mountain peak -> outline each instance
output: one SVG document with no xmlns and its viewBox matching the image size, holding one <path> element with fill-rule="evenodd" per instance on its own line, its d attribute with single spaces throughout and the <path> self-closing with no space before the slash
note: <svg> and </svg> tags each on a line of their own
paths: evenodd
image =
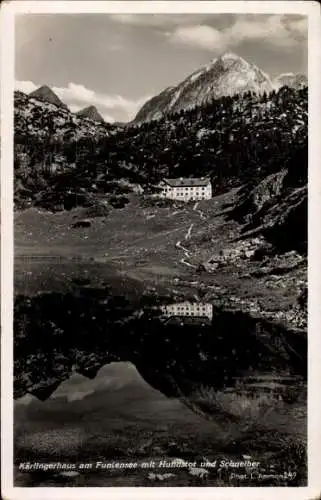
<svg viewBox="0 0 321 500">
<path fill-rule="evenodd" d="M 226 52 L 219 57 L 214 65 L 214 67 L 222 67 L 225 69 L 236 68 L 243 69 L 252 67 L 253 65 L 248 62 L 240 56 L 234 53 L 230 52 Z"/>
<path fill-rule="evenodd" d="M 268 75 L 267 75 L 257 67 L 236 54 L 231 52 L 226 52 L 216 59 L 214 59 L 208 64 L 195 71 L 179 84 L 167 92 L 163 92 L 145 103 L 145 104 L 138 113 L 135 120 L 140 121 L 153 120 L 161 117 L 163 113 L 172 113 L 179 112 L 180 110 L 202 105 L 212 100 L 225 96 L 232 96 L 236 94 L 243 94 L 250 91 L 259 94 L 272 91 L 273 87 L 272 83 Z"/>
<path fill-rule="evenodd" d="M 226 52 L 221 55 L 219 59 L 224 60 L 222 61 L 237 60 L 243 59 L 241 57 L 236 54 L 232 52 Z"/>
<path fill-rule="evenodd" d="M 215 67 L 222 65 L 225 66 L 229 64 L 232 64 L 236 62 L 241 62 L 239 61 L 246 63 L 246 61 L 236 54 L 232 52 L 227 52 L 223 53 L 218 57 L 213 58 L 210 62 L 203 67 L 204 71 L 208 71 Z"/>
<path fill-rule="evenodd" d="M 104 122 L 104 120 L 100 113 L 99 113 L 97 109 L 94 105 L 90 105 L 90 106 L 84 108 L 76 113 L 79 116 L 90 119 L 94 121 Z"/>
<path fill-rule="evenodd" d="M 40 101 L 52 104 L 65 109 L 68 109 L 66 105 L 64 104 L 50 87 L 46 85 L 44 85 L 29 94 L 29 97 L 32 98 L 36 99 Z"/>
</svg>

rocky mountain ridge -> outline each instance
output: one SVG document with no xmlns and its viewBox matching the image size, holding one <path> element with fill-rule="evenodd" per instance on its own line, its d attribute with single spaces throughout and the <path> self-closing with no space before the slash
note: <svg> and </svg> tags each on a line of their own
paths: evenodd
<svg viewBox="0 0 321 500">
<path fill-rule="evenodd" d="M 85 118 L 87 118 L 93 121 L 99 122 L 103 122 L 105 121 L 95 106 L 91 105 L 84 108 L 75 113 L 77 114 L 75 115 Z"/>
<path fill-rule="evenodd" d="M 214 59 L 207 64 L 196 70 L 177 85 L 168 87 L 147 101 L 138 112 L 132 123 L 139 123 L 147 121 L 160 119 L 164 114 L 174 114 L 182 110 L 204 105 L 213 100 L 221 97 L 252 92 L 257 94 L 268 93 L 274 90 L 279 90 L 282 86 L 286 86 L 297 89 L 302 88 L 308 85 L 307 76 L 303 74 L 285 73 L 279 75 L 273 79 L 254 64 L 231 52 L 228 52 Z M 43 85 L 28 95 L 28 97 L 44 103 L 48 103 L 67 110 L 68 108 L 48 85 Z M 94 105 L 90 105 L 74 114 L 82 116 L 97 122 L 105 121 Z"/>
<path fill-rule="evenodd" d="M 250 91 L 259 94 L 268 93 L 285 85 L 297 88 L 307 84 L 307 79 L 302 75 L 281 75 L 277 79 L 273 80 L 259 68 L 233 53 L 226 53 L 218 58 L 214 59 L 208 64 L 195 71 L 184 80 L 176 86 L 168 88 L 144 104 L 135 117 L 135 122 L 141 122 L 159 119 L 163 114 L 171 114 L 197 106 L 204 105 L 214 99 L 239 94 L 243 94 Z"/>
<path fill-rule="evenodd" d="M 14 118 L 15 136 L 18 143 L 21 138 L 25 141 L 29 139 L 42 141 L 50 136 L 50 140 L 59 142 L 80 140 L 82 138 L 93 138 L 97 139 L 105 137 L 112 131 L 114 127 L 100 119 L 96 120 L 91 109 L 83 110 L 83 112 L 78 114 L 72 113 L 66 106 L 62 106 L 56 103 L 41 99 L 37 96 L 27 95 L 20 91 L 14 92 Z"/>
</svg>

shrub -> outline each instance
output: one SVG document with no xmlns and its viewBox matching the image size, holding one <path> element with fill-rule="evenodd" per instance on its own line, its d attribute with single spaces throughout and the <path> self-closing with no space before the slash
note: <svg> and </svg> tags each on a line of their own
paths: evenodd
<svg viewBox="0 0 321 500">
<path fill-rule="evenodd" d="M 129 203 L 129 199 L 127 197 L 123 196 L 111 196 L 109 200 L 110 205 L 114 207 L 115 208 L 123 208 Z"/>
<path fill-rule="evenodd" d="M 276 404 L 275 397 L 271 394 L 261 394 L 256 397 L 246 394 L 240 394 L 235 391 L 231 392 L 227 392 L 223 390 L 218 391 L 211 387 L 201 386 L 189 397 L 189 401 L 193 403 L 197 408 L 198 406 L 210 416 L 211 412 L 214 415 L 220 413 L 229 417 L 233 420 L 239 420 L 246 424 L 247 427 L 250 427 L 265 417 L 266 413 L 270 411 Z"/>
</svg>

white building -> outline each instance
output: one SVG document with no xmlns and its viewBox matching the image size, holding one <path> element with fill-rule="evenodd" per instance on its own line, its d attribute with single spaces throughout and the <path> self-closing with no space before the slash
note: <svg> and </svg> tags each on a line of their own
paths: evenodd
<svg viewBox="0 0 321 500">
<path fill-rule="evenodd" d="M 211 182 L 209 178 L 177 178 L 173 179 L 164 179 L 159 183 L 158 187 L 161 188 L 160 196 L 166 198 L 180 200 L 184 201 L 209 199 L 212 198 L 212 187 Z"/>
<path fill-rule="evenodd" d="M 206 317 L 211 320 L 213 316 L 213 308 L 212 304 L 208 303 L 191 302 L 185 301 L 187 302 L 175 303 L 161 306 L 161 310 L 164 316 L 169 317 L 177 316 L 202 317 Z"/>
</svg>

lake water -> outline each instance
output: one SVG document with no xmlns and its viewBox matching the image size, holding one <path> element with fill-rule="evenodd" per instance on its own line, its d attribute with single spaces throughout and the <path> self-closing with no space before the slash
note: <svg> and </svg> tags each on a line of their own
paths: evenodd
<svg viewBox="0 0 321 500">
<path fill-rule="evenodd" d="M 15 302 L 14 386 L 15 398 L 15 486 L 209 486 L 304 485 L 306 481 L 306 340 L 296 333 L 240 313 L 225 312 L 208 303 L 152 294 L 130 297 L 107 289 L 79 288 L 71 293 L 45 293 L 30 297 L 18 295 Z"/>
</svg>

